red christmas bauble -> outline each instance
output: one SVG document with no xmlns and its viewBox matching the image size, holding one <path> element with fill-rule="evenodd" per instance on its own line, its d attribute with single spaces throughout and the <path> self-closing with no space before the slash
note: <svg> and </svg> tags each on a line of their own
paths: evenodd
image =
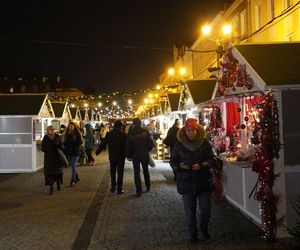
<svg viewBox="0 0 300 250">
<path fill-rule="evenodd" d="M 245 116 L 247 117 L 244 117 L 244 119 L 246 122 L 249 121 L 249 117 Z"/>
</svg>

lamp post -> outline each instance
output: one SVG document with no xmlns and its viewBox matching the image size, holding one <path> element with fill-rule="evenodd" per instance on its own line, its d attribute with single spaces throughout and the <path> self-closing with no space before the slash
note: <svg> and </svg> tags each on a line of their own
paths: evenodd
<svg viewBox="0 0 300 250">
<path fill-rule="evenodd" d="M 226 23 L 222 26 L 222 30 L 223 36 L 220 40 L 220 38 L 216 38 L 214 39 L 208 36 L 210 36 L 212 29 L 212 27 L 208 24 L 204 25 L 202 28 L 202 34 L 210 40 L 215 42 L 218 46 L 216 50 L 217 56 L 217 68 L 219 68 L 219 62 L 221 57 L 224 52 L 224 47 L 228 42 L 232 32 L 232 28 L 231 24 Z"/>
</svg>

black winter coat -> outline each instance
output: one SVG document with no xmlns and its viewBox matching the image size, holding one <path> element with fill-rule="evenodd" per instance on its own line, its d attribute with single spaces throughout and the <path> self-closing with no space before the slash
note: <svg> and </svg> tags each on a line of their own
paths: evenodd
<svg viewBox="0 0 300 250">
<path fill-rule="evenodd" d="M 179 129 L 177 126 L 173 125 L 168 131 L 167 135 L 164 141 L 163 141 L 165 145 L 170 147 L 171 151 L 172 154 L 172 151 L 175 145 L 178 140 L 177 137 L 177 133 Z"/>
<path fill-rule="evenodd" d="M 207 139 L 203 139 L 202 143 L 199 147 L 194 150 L 188 149 L 184 144 L 188 143 L 187 141 L 183 142 L 180 141 L 175 144 L 170 162 L 172 167 L 177 173 L 177 189 L 179 194 L 197 194 L 203 192 L 209 192 L 213 191 L 213 185 L 214 183 L 213 178 L 213 174 L 211 171 L 210 166 L 213 160 L 214 156 L 211 145 Z M 210 165 L 200 168 L 202 169 L 196 171 L 189 169 L 188 170 L 180 168 L 180 163 L 184 163 L 190 166 L 190 167 L 196 163 L 197 163 L 201 166 L 204 161 Z"/>
<path fill-rule="evenodd" d="M 44 137 L 42 141 L 41 150 L 45 153 L 44 156 L 44 172 L 45 176 L 50 175 L 58 175 L 63 174 L 63 167 L 61 166 L 60 159 L 58 153 L 58 148 L 61 147 L 61 141 L 59 135 L 56 134 L 54 139 L 52 141 L 46 134 Z"/>
<path fill-rule="evenodd" d="M 81 135 L 77 135 L 76 133 L 72 134 L 64 134 L 63 138 L 64 150 L 66 154 L 67 155 L 71 157 L 80 156 L 81 152 L 80 148 L 83 143 L 83 141 Z"/>
<path fill-rule="evenodd" d="M 125 146 L 127 138 L 127 135 L 119 129 L 114 128 L 112 131 L 108 132 L 106 136 L 101 142 L 101 143 L 96 151 L 96 155 L 100 154 L 103 149 L 108 145 L 109 155 L 109 159 L 112 160 L 121 160 L 125 158 Z"/>
<path fill-rule="evenodd" d="M 149 153 L 155 145 L 154 144 L 153 140 L 150 135 L 149 131 L 145 129 L 140 127 L 136 127 L 129 131 L 127 140 L 126 145 L 126 156 L 130 158 L 145 158 L 149 157 Z"/>
</svg>

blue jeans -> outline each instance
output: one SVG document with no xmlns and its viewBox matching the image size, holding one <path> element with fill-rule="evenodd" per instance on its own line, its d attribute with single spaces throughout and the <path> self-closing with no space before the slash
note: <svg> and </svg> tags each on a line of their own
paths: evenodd
<svg viewBox="0 0 300 250">
<path fill-rule="evenodd" d="M 71 170 L 72 170 L 71 180 L 75 181 L 75 179 L 77 172 L 76 167 L 77 169 L 77 163 L 79 159 L 79 156 L 71 156 L 70 159 Z"/>
<path fill-rule="evenodd" d="M 133 163 L 134 173 L 134 179 L 136 188 L 136 192 L 137 194 L 141 194 L 142 192 L 142 186 L 140 174 L 140 165 L 142 165 L 144 176 L 145 184 L 148 191 L 150 190 L 150 176 L 148 168 L 149 160 L 149 158 L 147 157 L 143 157 L 139 158 L 134 158 L 132 159 Z"/>
<path fill-rule="evenodd" d="M 196 236 L 198 231 L 197 226 L 197 218 L 196 214 L 197 208 L 197 199 L 199 204 L 200 212 L 200 230 L 203 232 L 208 232 L 208 226 L 210 218 L 211 202 L 211 194 L 208 192 L 203 192 L 201 193 L 196 195 L 192 194 L 183 194 L 182 196 L 184 205 L 186 220 L 188 225 L 189 231 L 191 236 Z"/>
</svg>

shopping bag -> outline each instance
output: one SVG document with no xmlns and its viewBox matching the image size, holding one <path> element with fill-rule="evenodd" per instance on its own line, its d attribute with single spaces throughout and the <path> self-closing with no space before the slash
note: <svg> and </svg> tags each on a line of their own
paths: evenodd
<svg viewBox="0 0 300 250">
<path fill-rule="evenodd" d="M 150 167 L 154 168 L 156 166 L 154 161 L 150 153 L 149 154 L 149 163 Z"/>
</svg>

